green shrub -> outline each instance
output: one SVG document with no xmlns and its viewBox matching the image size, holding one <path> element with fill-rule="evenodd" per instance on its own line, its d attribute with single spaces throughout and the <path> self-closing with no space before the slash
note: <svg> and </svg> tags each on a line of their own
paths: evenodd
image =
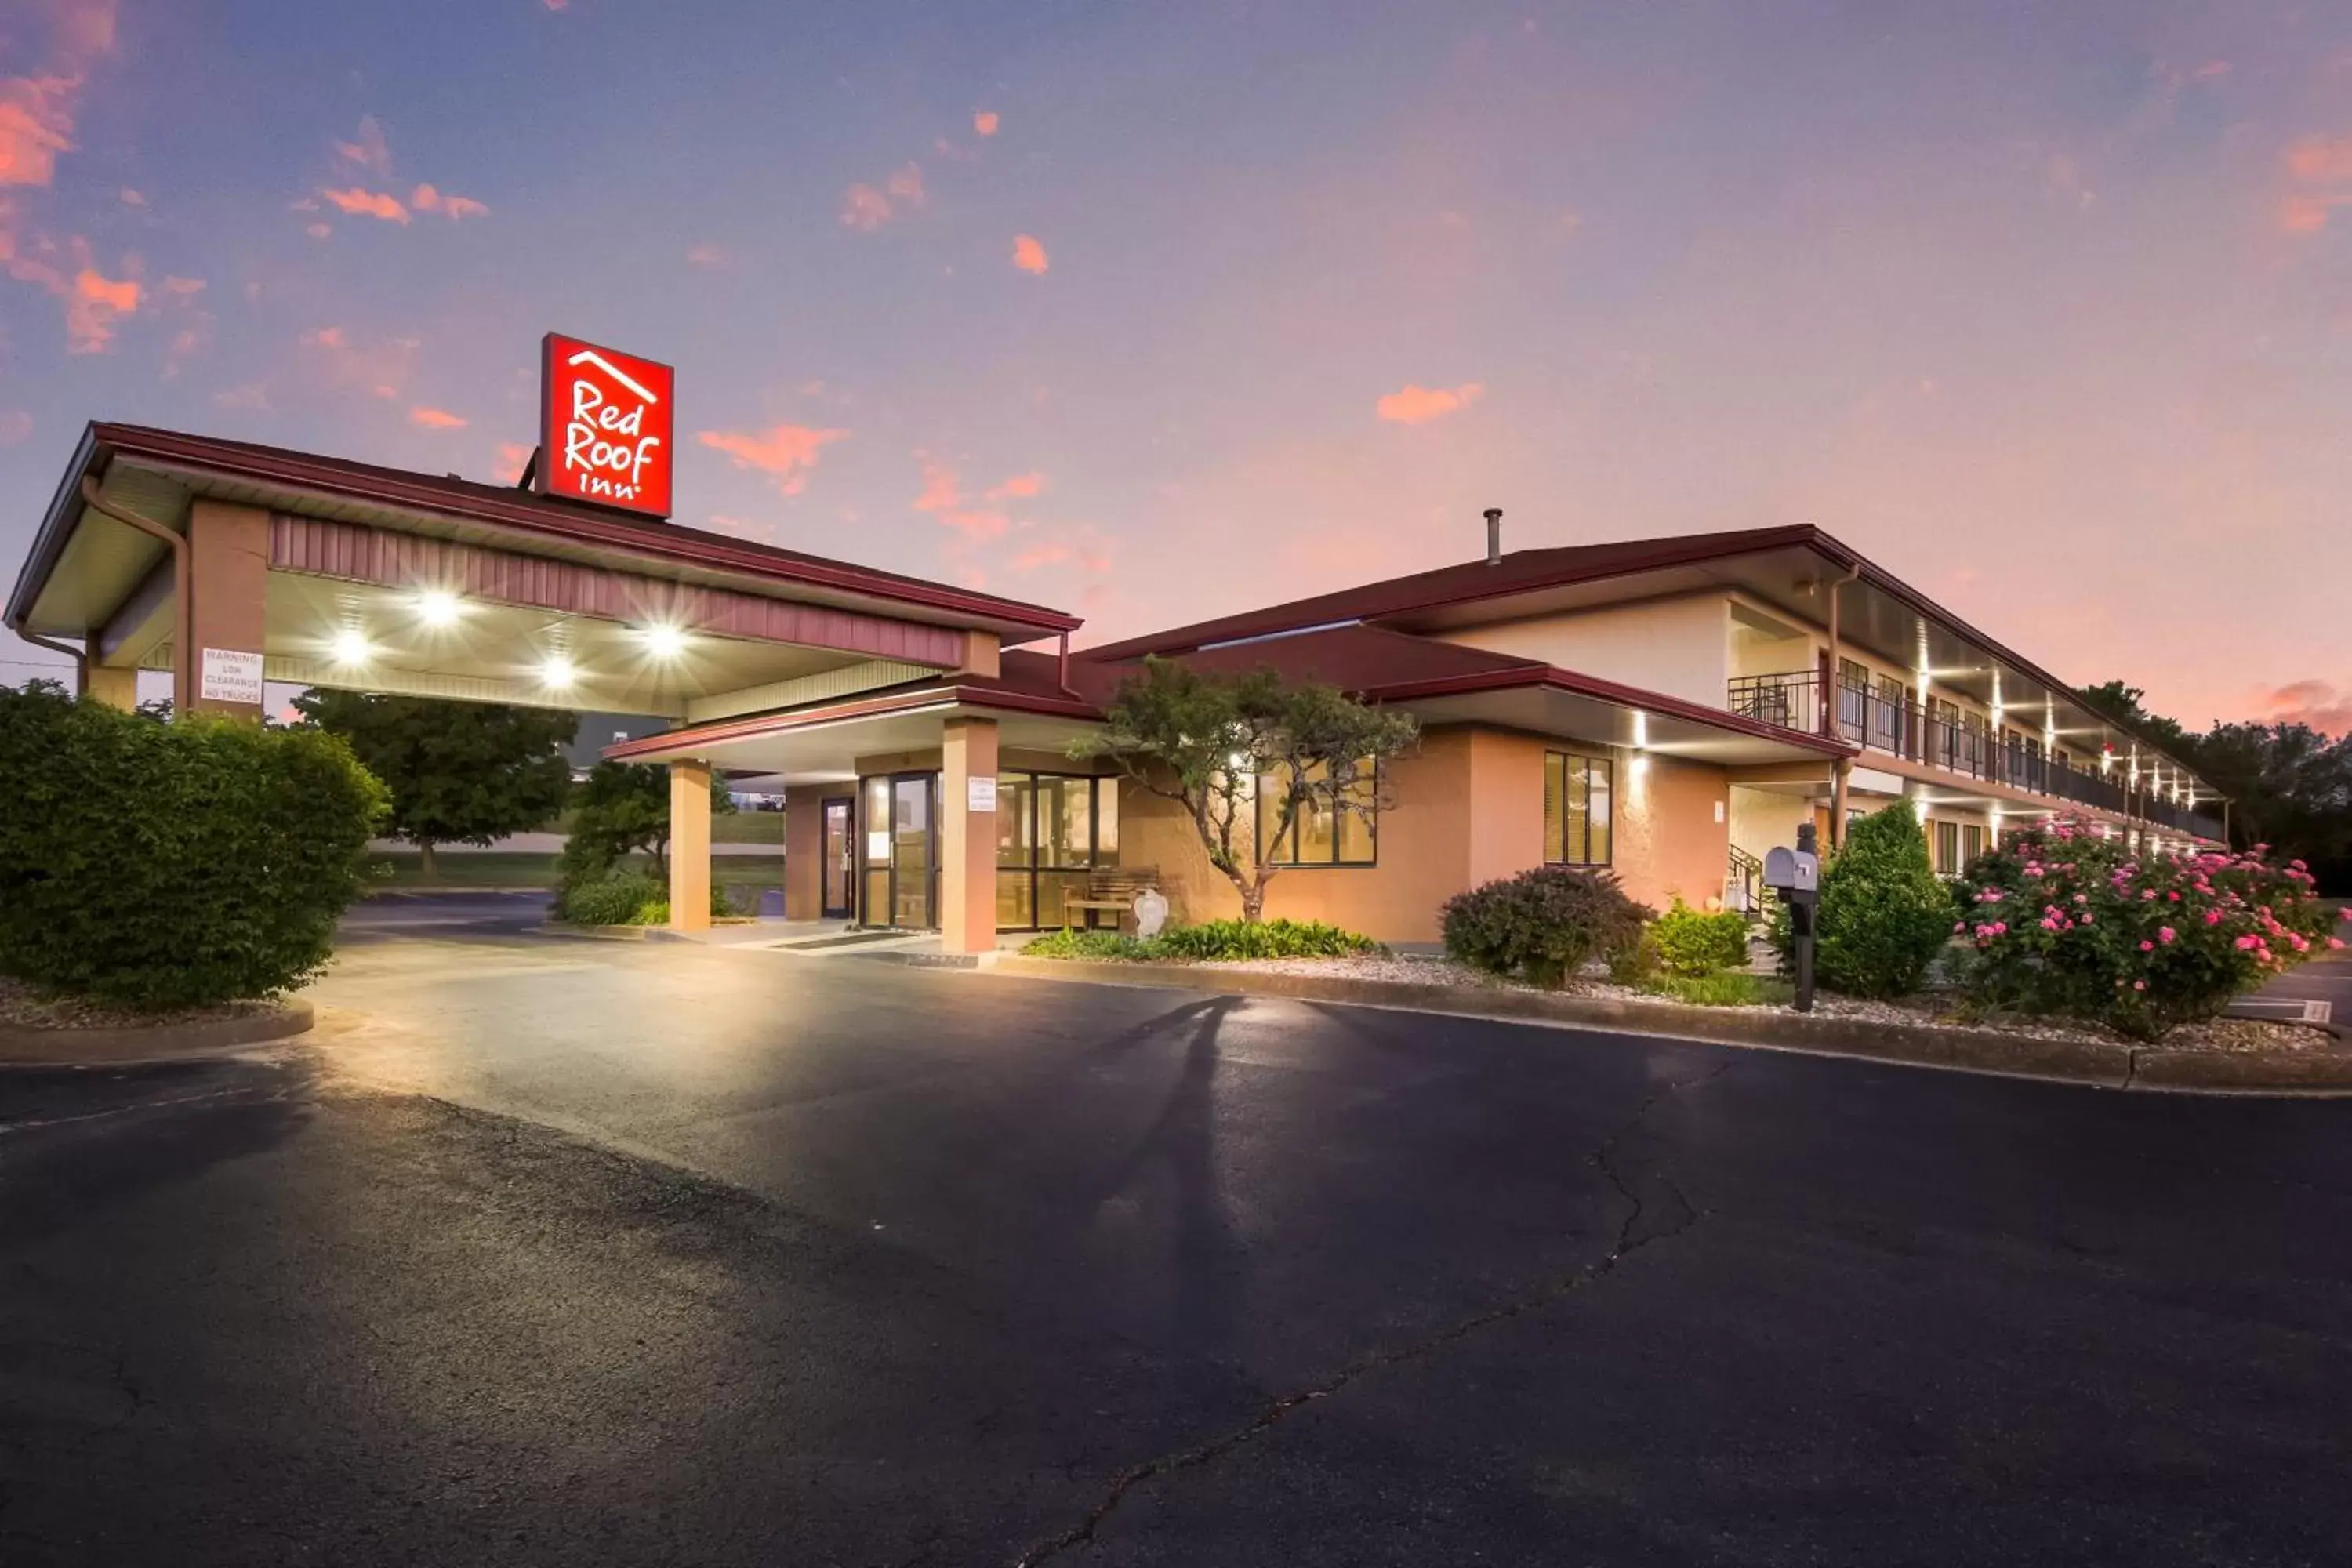
<svg viewBox="0 0 2352 1568">
<path fill-rule="evenodd" d="M 1654 946 L 1660 967 L 1669 973 L 1688 976 L 1745 967 L 1748 961 L 1748 935 L 1747 919 L 1737 911 L 1708 913 L 1692 910 L 1677 897 L 1671 909 L 1653 922 L 1645 935 Z"/>
<path fill-rule="evenodd" d="M 641 871 L 607 868 L 569 879 L 558 887 L 555 910 L 558 918 L 574 924 L 612 926 L 653 923 L 641 918 L 651 905 L 660 905 L 662 924 L 667 921 L 667 889 L 665 880 Z"/>
<path fill-rule="evenodd" d="M 308 727 L 279 729 L 199 715 L 171 724 L 68 698 L 49 687 L 0 692 L 0 972 L 39 986 L 136 1007 L 161 1009 L 275 995 L 312 977 L 331 954 L 334 922 L 363 888 L 365 846 L 387 797 L 340 739 Z"/>
<path fill-rule="evenodd" d="M 1624 894 L 1612 872 L 1545 866 L 1452 897 L 1442 909 L 1445 951 L 1459 963 L 1496 974 L 1524 979 L 1546 987 L 1559 987 L 1591 957 L 1614 961 L 1637 946 L 1652 911 Z"/>
<path fill-rule="evenodd" d="M 1978 1006 L 2068 1016 L 2100 1022 L 2135 1039 L 2155 1040 L 2180 1024 L 2215 1016 L 2235 997 L 2316 952 L 2342 948 L 2305 867 L 2272 867 L 2259 855 L 2219 852 L 2139 857 L 2082 823 L 2063 819 L 2005 836 L 2000 847 L 1970 863 L 1960 889 L 1969 911 L 1954 929 L 1968 942 L 1960 970 L 1964 994 Z"/>
<path fill-rule="evenodd" d="M 1787 982 L 1742 971 L 1720 971 L 1700 974 L 1670 974 L 1662 976 L 1645 989 L 1689 1004 L 1710 1006 L 1748 1006 L 1786 1004 L 1793 998 L 1793 989 Z"/>
<path fill-rule="evenodd" d="M 1156 942 L 1150 944 L 1110 931 L 1065 930 L 1044 933 L 1033 939 L 1021 951 L 1024 955 L 1049 958 L 1091 960 L 1145 960 L 1159 956 Z"/>
<path fill-rule="evenodd" d="M 1926 837 L 1911 804 L 1899 801 L 1851 825 L 1844 847 L 1825 859 L 1820 877 L 1816 920 L 1815 975 L 1825 989 L 1859 997 L 1889 998 L 1915 992 L 1952 935 L 1953 897 L 1932 870 Z M 1785 910 L 1771 922 L 1771 941 L 1787 966 L 1793 941 Z"/>
<path fill-rule="evenodd" d="M 668 926 L 671 916 L 671 906 L 666 889 L 662 894 L 640 905 L 634 915 L 621 923 L 644 927 Z M 739 912 L 727 889 L 714 883 L 710 890 L 710 914 L 715 921 L 736 918 Z"/>
<path fill-rule="evenodd" d="M 1384 952 L 1381 944 L 1369 938 L 1324 922 L 1281 919 L 1252 924 L 1234 919 L 1170 929 L 1156 940 L 1164 957 L 1198 961 L 1230 961 L 1308 957 L 1332 957 Z"/>
</svg>

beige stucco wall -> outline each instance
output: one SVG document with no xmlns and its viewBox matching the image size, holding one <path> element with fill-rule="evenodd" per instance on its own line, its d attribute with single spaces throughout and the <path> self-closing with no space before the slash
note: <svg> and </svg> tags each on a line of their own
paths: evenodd
<svg viewBox="0 0 2352 1568">
<path fill-rule="evenodd" d="M 1284 868 L 1267 886 L 1266 917 L 1326 921 L 1391 942 L 1432 942 L 1439 936 L 1439 907 L 1455 892 L 1542 863 L 1544 738 L 1491 730 L 1452 728 L 1425 732 L 1417 752 L 1391 765 L 1390 783 L 1395 804 L 1382 814 L 1376 866 Z M 1638 770 L 1630 754 L 1616 752 L 1615 868 L 1632 896 L 1664 910 L 1676 891 L 1699 907 L 1721 894 L 1728 832 L 1727 787 L 1721 769 L 1653 756 Z M 1176 920 L 1188 922 L 1234 917 L 1241 911 L 1238 889 L 1210 865 L 1190 821 L 1174 804 L 1132 786 L 1122 794 L 1123 861 L 1156 868 Z"/>
<path fill-rule="evenodd" d="M 822 863 L 823 801 L 828 798 L 855 796 L 856 784 L 845 783 L 834 784 L 797 785 L 787 788 L 783 875 L 787 920 L 815 920 L 822 917 Z"/>
<path fill-rule="evenodd" d="M 1816 802 L 1806 796 L 1734 785 L 1729 790 L 1730 833 L 1728 842 L 1759 859 L 1772 847 L 1795 846 L 1797 826 L 1816 820 Z"/>
<path fill-rule="evenodd" d="M 1720 708 L 1725 702 L 1729 667 L 1730 622 L 1728 599 L 1710 594 L 1436 633 L 1444 640 L 1546 662 L 1554 667 L 1601 677 Z"/>
</svg>

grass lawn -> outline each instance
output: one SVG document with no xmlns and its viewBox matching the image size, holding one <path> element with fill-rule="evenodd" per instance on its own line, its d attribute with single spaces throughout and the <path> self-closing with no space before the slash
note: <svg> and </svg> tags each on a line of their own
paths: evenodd
<svg viewBox="0 0 2352 1568">
<path fill-rule="evenodd" d="M 428 879 L 422 872 L 420 857 L 413 853 L 378 854 L 368 858 L 379 875 L 373 887 L 385 890 L 462 889 L 489 888 L 553 888 L 557 878 L 555 854 L 492 852 L 443 853 L 436 857 L 435 875 Z M 721 887 L 756 889 L 782 887 L 782 858 L 761 856 L 712 856 L 713 881 Z M 656 869 L 651 860 L 640 857 L 635 864 L 650 874 Z"/>
</svg>

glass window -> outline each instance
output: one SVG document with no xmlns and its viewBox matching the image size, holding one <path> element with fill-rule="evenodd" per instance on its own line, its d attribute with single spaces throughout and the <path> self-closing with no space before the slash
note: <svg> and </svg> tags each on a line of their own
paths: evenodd
<svg viewBox="0 0 2352 1568">
<path fill-rule="evenodd" d="M 1356 779 L 1345 786 L 1346 806 L 1337 806 L 1323 791 L 1300 802 L 1286 832 L 1281 822 L 1281 807 L 1288 788 L 1286 774 L 1272 773 L 1258 775 L 1255 795 L 1259 858 L 1262 864 L 1297 866 L 1370 865 L 1377 861 L 1377 781 L 1374 763 L 1368 758 L 1359 763 Z M 1320 784 L 1328 776 L 1327 768 L 1318 763 L 1306 775 L 1310 783 Z"/>
<path fill-rule="evenodd" d="M 1118 864 L 1118 780 L 1111 776 L 1096 779 L 1096 837 L 1095 857 L 1097 865 L 1110 866 Z"/>
<path fill-rule="evenodd" d="M 1064 900 L 1087 898 L 1091 867 L 1118 863 L 1118 802 L 1116 779 L 1026 773 L 1000 773 L 998 788 L 998 922 L 1001 929 L 1040 929 L 1066 924 Z"/>
<path fill-rule="evenodd" d="M 1934 869 L 1940 874 L 1953 875 L 1958 868 L 1958 824 L 1948 821 L 1937 821 L 1933 824 Z"/>
<path fill-rule="evenodd" d="M 1547 753 L 1545 788 L 1545 858 L 1551 864 L 1605 865 L 1610 862 L 1612 847 L 1612 763 L 1608 758 L 1580 753 L 1554 752 Z"/>
</svg>

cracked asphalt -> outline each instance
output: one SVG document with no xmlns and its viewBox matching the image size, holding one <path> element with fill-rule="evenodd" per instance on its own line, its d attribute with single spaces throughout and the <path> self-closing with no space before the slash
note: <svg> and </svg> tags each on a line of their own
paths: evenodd
<svg viewBox="0 0 2352 1568">
<path fill-rule="evenodd" d="M 323 1026 L 295 1049 L 174 1068 L 0 1072 L 0 1563 L 919 1564 L 2332 1563 L 2352 1530 L 2342 1469 L 2352 1427 L 2352 1106 L 2117 1093 L 1567 1030 L 907 968 L 875 959 L 560 942 L 522 934 L 523 905 L 489 899 L 371 905 L 317 1000 Z"/>
</svg>

